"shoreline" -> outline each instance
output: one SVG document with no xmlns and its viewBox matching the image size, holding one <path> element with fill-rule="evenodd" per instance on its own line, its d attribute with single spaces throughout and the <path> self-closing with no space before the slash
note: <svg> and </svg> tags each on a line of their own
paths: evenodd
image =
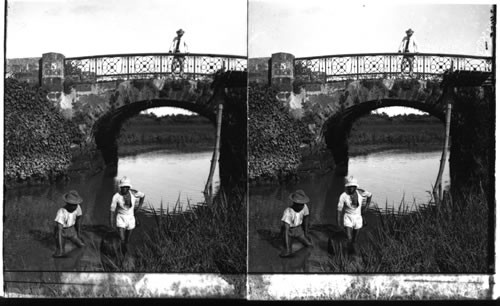
<svg viewBox="0 0 500 306">
<path fill-rule="evenodd" d="M 179 148 L 173 147 L 169 144 L 147 144 L 145 145 L 140 144 L 136 145 L 119 145 L 118 150 L 118 157 L 127 157 L 134 156 L 139 154 L 157 151 L 164 150 L 168 150 L 174 153 L 187 153 L 208 151 L 212 151 L 214 147 L 210 146 L 192 146 Z"/>
<path fill-rule="evenodd" d="M 315 153 L 307 153 L 308 148 L 302 148 L 302 154 L 303 156 L 294 176 L 289 178 L 279 178 L 275 179 L 265 178 L 248 179 L 250 186 L 267 186 L 278 185 L 292 181 L 299 181 L 305 178 L 320 175 L 324 175 L 335 170 L 336 166 L 333 160 L 333 156 L 329 150 L 325 149 Z M 442 150 L 442 144 L 434 143 L 429 144 L 411 145 L 412 146 L 397 144 L 385 144 L 355 145 L 351 146 L 349 152 L 349 157 L 354 157 L 363 156 L 371 154 L 394 150 L 406 150 L 416 152 L 429 152 Z"/>
</svg>

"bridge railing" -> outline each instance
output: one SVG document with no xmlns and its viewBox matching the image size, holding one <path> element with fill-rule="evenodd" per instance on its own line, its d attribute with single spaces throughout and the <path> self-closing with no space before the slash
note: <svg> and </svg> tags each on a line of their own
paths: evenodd
<svg viewBox="0 0 500 306">
<path fill-rule="evenodd" d="M 161 53 L 157 54 L 132 54 L 104 55 L 85 57 L 65 58 L 65 76 L 77 81 L 86 82 L 107 81 L 121 79 L 140 79 L 164 76 L 175 74 L 185 79 L 200 79 L 211 75 L 223 68 L 227 70 L 242 71 L 246 71 L 247 67 L 247 58 L 243 56 L 206 54 L 184 53 Z M 182 64 L 182 75 L 180 67 Z"/>
<path fill-rule="evenodd" d="M 296 58 L 294 62 L 294 71 L 295 79 L 306 83 L 327 82 L 332 82 L 353 79 L 370 79 L 391 78 L 410 77 L 420 79 L 435 79 L 440 80 L 444 72 L 448 70 L 458 70 L 492 72 L 492 57 L 487 57 L 447 54 L 413 53 L 381 53 L 379 54 L 352 54 Z M 413 68 L 411 73 L 409 67 L 410 62 Z"/>
</svg>

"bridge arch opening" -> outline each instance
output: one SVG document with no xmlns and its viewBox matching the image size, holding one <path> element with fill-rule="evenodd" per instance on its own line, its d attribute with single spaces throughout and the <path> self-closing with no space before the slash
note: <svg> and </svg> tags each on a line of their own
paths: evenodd
<svg viewBox="0 0 500 306">
<path fill-rule="evenodd" d="M 108 158 L 116 158 L 106 165 L 105 175 L 116 189 L 116 181 L 123 176 L 130 177 L 139 190 L 148 194 L 148 199 L 145 207 L 146 211 L 150 205 L 159 211 L 161 202 L 164 209 L 178 207 L 186 210 L 189 205 L 204 202 L 203 191 L 210 171 L 212 156 L 215 144 L 216 127 L 213 118 L 209 115 L 202 116 L 192 108 L 188 109 L 169 106 L 157 107 L 162 103 L 169 105 L 174 105 L 166 100 L 158 103 L 152 103 L 150 108 L 143 110 L 146 106 L 126 108 L 126 106 L 116 110 L 114 115 L 100 122 L 101 126 L 96 126 L 96 140 L 101 146 L 102 155 L 108 154 Z M 217 193 L 221 185 L 220 172 L 220 167 L 218 163 L 213 177 L 214 189 Z"/>
<path fill-rule="evenodd" d="M 349 141 L 353 128 L 358 120 L 369 115 L 376 110 L 381 110 L 381 112 L 390 107 L 404 107 L 413 109 L 429 115 L 429 117 L 433 118 L 442 123 L 442 128 L 444 132 L 445 114 L 445 110 L 437 106 L 433 106 L 416 101 L 409 100 L 389 99 L 382 99 L 364 102 L 353 106 L 346 109 L 329 118 L 323 126 L 323 133 L 326 145 L 332 154 L 335 164 L 335 172 L 337 176 L 344 176 L 348 174 L 349 152 Z M 376 138 L 370 141 L 377 142 Z"/>
<path fill-rule="evenodd" d="M 206 118 L 215 125 L 215 114 L 202 105 L 187 102 L 183 101 L 163 99 L 152 99 L 154 100 L 140 101 L 128 104 L 109 112 L 101 118 L 97 120 L 93 127 L 92 131 L 97 147 L 101 152 L 106 165 L 116 165 L 118 158 L 118 150 L 117 139 L 123 124 L 129 119 L 137 115 L 143 111 L 160 107 L 172 107 L 182 109 L 199 115 Z"/>
</svg>

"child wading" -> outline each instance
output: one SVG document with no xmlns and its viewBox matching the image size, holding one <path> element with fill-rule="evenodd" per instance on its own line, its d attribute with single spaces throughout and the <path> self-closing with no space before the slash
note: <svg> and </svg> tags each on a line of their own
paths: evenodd
<svg viewBox="0 0 500 306">
<path fill-rule="evenodd" d="M 341 194 L 339 198 L 337 216 L 337 221 L 339 226 L 343 226 L 347 235 L 348 241 L 348 249 L 355 251 L 355 243 L 358 232 L 363 226 L 363 219 L 362 215 L 369 205 L 371 201 L 372 195 L 370 192 L 364 190 L 358 189 L 359 186 L 356 179 L 351 176 L 346 181 L 345 187 L 346 191 Z M 362 204 L 364 199 L 366 199 L 366 204 L 363 208 Z"/>
<path fill-rule="evenodd" d="M 66 239 L 70 240 L 77 246 L 81 248 L 85 245 L 81 236 L 81 222 L 82 210 L 79 204 L 83 203 L 83 200 L 76 191 L 72 190 L 63 195 L 63 199 L 66 203 L 66 205 L 58 210 L 54 221 L 56 222 L 54 234 L 55 234 L 56 247 L 56 251 L 53 255 L 53 257 L 65 257 L 64 250 Z"/>
<path fill-rule="evenodd" d="M 293 239 L 297 239 L 306 246 L 312 246 L 312 243 L 309 237 L 309 229 L 308 231 L 309 223 L 309 210 L 306 204 L 310 200 L 303 190 L 298 190 L 288 196 L 293 203 L 292 206 L 285 209 L 281 220 L 282 222 L 282 231 L 285 249 L 280 255 L 282 257 L 287 257 L 292 255 L 292 245 Z"/>
<path fill-rule="evenodd" d="M 123 249 L 126 250 L 126 246 L 129 241 L 132 231 L 136 226 L 135 212 L 140 209 L 144 201 L 145 196 L 144 193 L 137 191 L 131 192 L 132 187 L 131 182 L 127 177 L 124 177 L 120 180 L 119 185 L 120 191 L 113 196 L 110 209 L 110 226 L 115 229 L 115 219 L 116 221 L 116 226 L 118 229 L 121 241 L 122 241 Z M 137 200 L 140 200 L 137 206 L 135 205 Z M 115 217 L 115 210 L 116 212 L 116 220 Z"/>
</svg>

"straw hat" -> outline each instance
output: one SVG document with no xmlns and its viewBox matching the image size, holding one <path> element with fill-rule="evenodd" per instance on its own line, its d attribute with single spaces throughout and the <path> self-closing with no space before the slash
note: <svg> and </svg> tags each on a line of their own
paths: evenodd
<svg viewBox="0 0 500 306">
<path fill-rule="evenodd" d="M 131 188 L 132 187 L 130 179 L 128 179 L 125 175 L 119 182 L 119 187 L 127 187 Z"/>
<path fill-rule="evenodd" d="M 66 203 L 76 205 L 80 204 L 84 201 L 83 200 L 79 195 L 77 191 L 73 190 L 72 190 L 67 193 L 63 195 L 63 199 Z"/>
<path fill-rule="evenodd" d="M 406 33 L 406 34 L 410 35 L 414 33 L 414 32 L 411 28 L 407 30 Z"/>
<path fill-rule="evenodd" d="M 359 187 L 358 183 L 356 179 L 354 177 L 350 176 L 351 177 L 347 178 L 346 179 L 345 187 L 350 187 L 354 186 L 355 187 Z"/>
<path fill-rule="evenodd" d="M 289 195 L 290 200 L 295 203 L 304 204 L 308 203 L 310 199 L 309 198 L 305 193 L 303 190 L 299 189 Z"/>
</svg>

